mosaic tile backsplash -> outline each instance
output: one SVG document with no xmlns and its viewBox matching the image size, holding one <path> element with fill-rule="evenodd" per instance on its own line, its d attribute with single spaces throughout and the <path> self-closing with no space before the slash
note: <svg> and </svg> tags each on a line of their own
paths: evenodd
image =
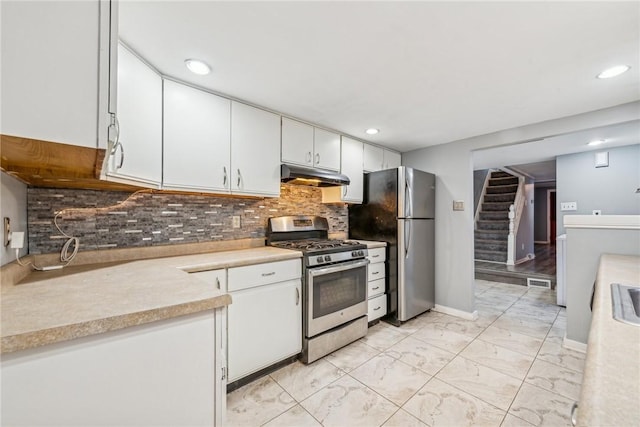
<svg viewBox="0 0 640 427">
<path fill-rule="evenodd" d="M 347 206 L 343 204 L 323 204 L 321 190 L 317 188 L 282 184 L 280 198 L 255 199 L 183 194 L 168 194 L 143 192 L 135 193 L 68 189 L 28 188 L 28 234 L 29 254 L 59 253 L 67 238 L 56 229 L 53 222 L 56 213 L 63 210 L 57 221 L 63 233 L 80 238 L 80 251 L 101 249 L 203 242 L 265 237 L 267 218 L 274 216 L 293 215 L 317 215 L 327 217 L 331 233 L 348 231 L 348 215 Z M 232 216 L 240 216 L 241 228 L 232 228 Z"/>
</svg>

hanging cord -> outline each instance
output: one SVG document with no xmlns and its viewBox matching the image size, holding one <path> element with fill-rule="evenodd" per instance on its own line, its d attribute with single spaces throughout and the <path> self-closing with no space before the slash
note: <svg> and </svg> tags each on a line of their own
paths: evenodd
<svg viewBox="0 0 640 427">
<path fill-rule="evenodd" d="M 80 239 L 63 232 L 56 219 L 64 213 L 72 211 L 79 211 L 77 212 L 90 211 L 97 212 L 105 210 L 110 210 L 125 205 L 131 198 L 140 193 L 152 193 L 155 191 L 151 189 L 142 189 L 131 194 L 123 201 L 114 205 L 100 208 L 68 208 L 58 211 L 54 217 L 54 225 L 61 234 L 68 239 L 62 247 L 60 255 L 60 261 L 66 264 L 40 267 L 30 261 L 25 264 L 21 262 L 19 254 L 19 249 L 16 249 L 16 260 L 18 264 L 24 267 L 31 265 L 33 269 L 40 271 L 46 271 L 50 270 L 61 269 L 69 265 L 78 253 L 80 245 Z M 70 254 L 69 251 L 72 246 L 74 248 Z"/>
</svg>

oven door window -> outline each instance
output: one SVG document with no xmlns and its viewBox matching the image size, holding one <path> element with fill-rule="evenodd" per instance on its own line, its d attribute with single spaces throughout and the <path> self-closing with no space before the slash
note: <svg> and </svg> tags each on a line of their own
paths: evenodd
<svg viewBox="0 0 640 427">
<path fill-rule="evenodd" d="M 324 274 L 313 277 L 313 284 L 312 288 L 313 298 L 312 317 L 315 319 L 338 312 L 362 302 L 366 301 L 366 297 L 367 283 L 366 266 Z"/>
</svg>

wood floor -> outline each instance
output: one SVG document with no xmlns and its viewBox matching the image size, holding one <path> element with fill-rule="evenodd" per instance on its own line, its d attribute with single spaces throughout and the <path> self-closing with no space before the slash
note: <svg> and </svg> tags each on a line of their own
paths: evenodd
<svg viewBox="0 0 640 427">
<path fill-rule="evenodd" d="M 527 278 L 550 280 L 553 286 L 556 281 L 556 246 L 548 244 L 535 244 L 535 259 L 514 266 L 510 266 L 503 264 L 479 261 L 475 261 L 475 279 L 498 281 L 515 284 L 527 285 Z"/>
</svg>

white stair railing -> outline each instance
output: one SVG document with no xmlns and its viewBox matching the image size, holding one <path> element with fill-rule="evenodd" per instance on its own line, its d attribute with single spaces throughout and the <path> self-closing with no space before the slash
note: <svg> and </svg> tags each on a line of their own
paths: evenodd
<svg viewBox="0 0 640 427">
<path fill-rule="evenodd" d="M 516 238 L 519 224 L 522 214 L 525 200 L 524 195 L 524 186 L 525 180 L 523 177 L 519 177 L 519 182 L 514 203 L 510 205 L 508 217 L 509 217 L 509 232 L 507 242 L 507 265 L 515 265 L 516 249 Z"/>
</svg>

